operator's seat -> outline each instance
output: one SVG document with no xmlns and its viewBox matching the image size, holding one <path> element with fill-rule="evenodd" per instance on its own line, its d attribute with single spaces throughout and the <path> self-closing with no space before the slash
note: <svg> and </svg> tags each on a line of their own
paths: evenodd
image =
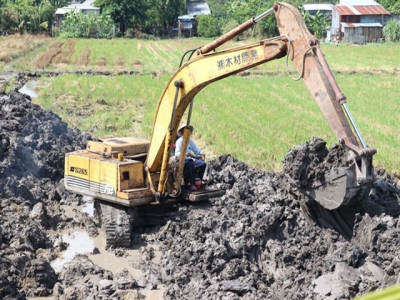
<svg viewBox="0 0 400 300">
<path fill-rule="evenodd" d="M 180 184 L 186 185 L 184 186 L 190 185 L 190 168 L 184 164 L 184 166 L 182 178 L 182 183 Z M 178 160 L 175 156 L 175 149 L 176 147 L 175 142 L 172 147 L 172 149 L 170 159 L 170 164 L 174 170 L 175 166 L 176 167 Z M 176 140 L 179 138 L 178 136 Z"/>
</svg>

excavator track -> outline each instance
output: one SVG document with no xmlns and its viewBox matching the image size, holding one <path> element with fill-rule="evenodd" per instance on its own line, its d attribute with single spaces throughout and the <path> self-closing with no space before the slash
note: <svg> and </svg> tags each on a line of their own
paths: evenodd
<svg viewBox="0 0 400 300">
<path fill-rule="evenodd" d="M 96 199 L 95 198 L 94 206 L 95 216 L 95 220 L 99 226 L 104 230 L 106 237 L 106 247 L 130 247 L 133 224 L 135 217 L 137 217 L 137 213 L 135 209 L 131 208 L 126 208 L 122 206 L 109 203 Z"/>
<path fill-rule="evenodd" d="M 166 223 L 169 217 L 176 214 L 178 210 L 177 206 L 171 205 L 171 203 L 162 203 L 155 205 L 143 205 L 135 208 L 118 205 L 98 199 L 94 199 L 94 219 L 96 224 L 105 232 L 106 238 L 106 247 L 124 247 L 129 248 L 131 244 L 131 235 L 135 227 L 140 226 L 148 226 L 161 225 Z"/>
<path fill-rule="evenodd" d="M 127 225 L 129 226 L 121 226 L 113 224 L 109 225 L 107 225 L 105 230 L 106 236 L 106 247 L 112 247 L 110 246 L 119 247 L 117 246 L 124 247 L 130 247 L 131 237 L 130 238 L 131 230 L 129 224 Z"/>
</svg>

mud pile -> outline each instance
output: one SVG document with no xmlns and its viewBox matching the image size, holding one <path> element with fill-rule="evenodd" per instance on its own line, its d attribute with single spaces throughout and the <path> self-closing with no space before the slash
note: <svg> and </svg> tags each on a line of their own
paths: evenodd
<svg viewBox="0 0 400 300">
<path fill-rule="evenodd" d="M 27 296 L 45 296 L 51 294 L 53 286 L 57 281 L 57 277 L 49 262 L 54 258 L 49 251 L 42 250 L 55 248 L 56 241 L 60 239 L 56 234 L 50 235 L 48 231 L 61 229 L 73 225 L 73 220 L 68 220 L 60 209 L 59 200 L 69 197 L 64 192 L 62 183 L 63 173 L 64 152 L 82 148 L 90 136 L 69 128 L 58 116 L 31 103 L 29 97 L 14 90 L 7 94 L 0 93 L 0 190 L 1 201 L 0 236 L 0 298 L 4 299 L 23 298 Z"/>
<path fill-rule="evenodd" d="M 399 203 L 400 193 L 398 179 L 382 170 L 377 170 L 377 179 L 370 194 L 352 221 L 350 239 L 333 227 L 320 225 L 309 218 L 303 201 L 293 188 L 293 182 L 306 184 L 314 177 L 322 176 L 325 171 L 319 163 L 323 160 L 340 165 L 345 164 L 340 147 L 326 148 L 325 142 L 319 139 L 294 147 L 287 155 L 284 162 L 285 174 L 277 174 L 252 168 L 228 155 L 224 155 L 209 163 L 214 185 L 226 191 L 226 195 L 206 203 L 182 204 L 178 213 L 163 226 L 135 232 L 134 242 L 160 243 L 163 255 L 158 266 L 152 262 L 152 249 L 144 247 L 144 251 L 149 251 L 148 260 L 142 262 L 143 279 L 137 282 L 126 272 L 114 274 L 95 265 L 84 255 L 78 256 L 56 275 L 50 263 L 64 246 L 57 231 L 72 226 L 88 226 L 92 225 L 90 218 L 67 219 L 59 203 L 69 203 L 78 199 L 64 190 L 62 181 L 65 153 L 84 147 L 90 136 L 68 127 L 58 116 L 31 103 L 29 96 L 13 91 L 8 94 L 0 94 L 0 171 L 0 299 L 24 299 L 28 297 L 53 295 L 55 299 L 81 299 L 140 298 L 140 288 L 151 289 L 162 283 L 166 286 L 165 299 L 348 299 L 378 288 L 400 282 L 400 258 L 398 252 L 400 241 Z M 293 154 L 309 158 L 307 173 L 301 164 L 296 164 Z"/>
<path fill-rule="evenodd" d="M 179 216 L 160 230 L 158 240 L 163 243 L 164 257 L 159 275 L 162 281 L 167 283 L 166 299 L 348 299 L 385 286 L 400 282 L 400 258 L 397 250 L 400 245 L 400 231 L 399 212 L 400 191 L 396 186 L 396 178 L 378 169 L 378 177 L 368 198 L 354 220 L 354 228 L 349 241 L 334 228 L 325 228 L 306 218 L 300 200 L 291 188 L 293 179 L 286 174 L 280 175 L 251 168 L 229 156 L 221 156 L 212 166 L 215 183 L 226 190 L 226 195 L 220 199 L 215 199 L 211 205 L 199 205 L 195 207 L 182 207 Z M 307 156 L 310 151 L 321 161 L 328 161 L 333 157 L 342 157 L 340 147 L 336 146 L 328 150 L 319 138 L 311 142 L 295 147 L 295 152 Z M 315 163 L 316 175 L 321 169 L 321 163 Z M 289 154 L 283 164 L 289 164 L 293 157 Z M 345 165 L 344 160 L 335 164 Z"/>
</svg>

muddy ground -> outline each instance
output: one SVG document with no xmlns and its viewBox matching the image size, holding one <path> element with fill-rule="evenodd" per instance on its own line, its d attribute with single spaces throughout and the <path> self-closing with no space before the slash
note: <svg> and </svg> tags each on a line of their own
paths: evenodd
<svg viewBox="0 0 400 300">
<path fill-rule="evenodd" d="M 327 149 L 324 141 L 317 138 L 289 150 L 283 162 L 286 171 L 283 175 L 254 169 L 226 154 L 209 162 L 214 185 L 226 191 L 225 196 L 203 203 L 178 205 L 178 213 L 164 225 L 136 228 L 131 249 L 103 249 L 101 233 L 96 227 L 90 215 L 83 212 L 84 199 L 65 191 L 63 184 L 64 153 L 85 147 L 85 143 L 93 137 L 68 126 L 56 115 L 33 104 L 28 96 L 14 90 L 9 93 L 0 93 L 0 196 L 0 299 L 21 299 L 50 296 L 54 299 L 281 299 L 348 299 L 400 282 L 400 221 L 400 183 L 394 174 L 388 174 L 382 169 L 376 169 L 376 179 L 370 194 L 354 212 L 349 235 L 320 220 L 307 209 L 316 205 L 298 194 L 293 181 L 296 173 L 295 160 L 299 153 L 308 158 L 310 172 L 328 157 L 339 163 L 341 159 L 339 145 Z M 56 270 L 54 263 L 68 247 L 63 238 L 63 233 L 84 231 L 97 242 L 86 254 L 80 254 Z"/>
</svg>

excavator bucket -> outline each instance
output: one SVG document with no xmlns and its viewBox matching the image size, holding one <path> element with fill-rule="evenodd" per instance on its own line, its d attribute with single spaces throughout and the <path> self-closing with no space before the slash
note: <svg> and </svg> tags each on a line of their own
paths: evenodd
<svg viewBox="0 0 400 300">
<path fill-rule="evenodd" d="M 293 186 L 304 195 L 318 203 L 324 208 L 330 210 L 334 210 L 342 207 L 359 205 L 368 195 L 374 182 L 372 159 L 377 150 L 369 147 L 362 149 L 348 143 L 339 144 L 332 146 L 328 151 L 325 141 L 319 138 L 314 138 L 312 141 L 296 146 L 286 153 L 283 163 L 284 172 Z"/>
<path fill-rule="evenodd" d="M 349 205 L 356 205 L 361 202 L 362 202 L 369 193 L 372 187 L 372 182 L 367 182 L 361 185 L 357 182 L 357 172 L 354 164 L 349 167 L 345 168 L 332 169 L 323 182 L 319 181 L 314 182 L 310 189 L 303 189 L 302 192 L 316 201 L 325 208 L 330 210 Z"/>
</svg>

